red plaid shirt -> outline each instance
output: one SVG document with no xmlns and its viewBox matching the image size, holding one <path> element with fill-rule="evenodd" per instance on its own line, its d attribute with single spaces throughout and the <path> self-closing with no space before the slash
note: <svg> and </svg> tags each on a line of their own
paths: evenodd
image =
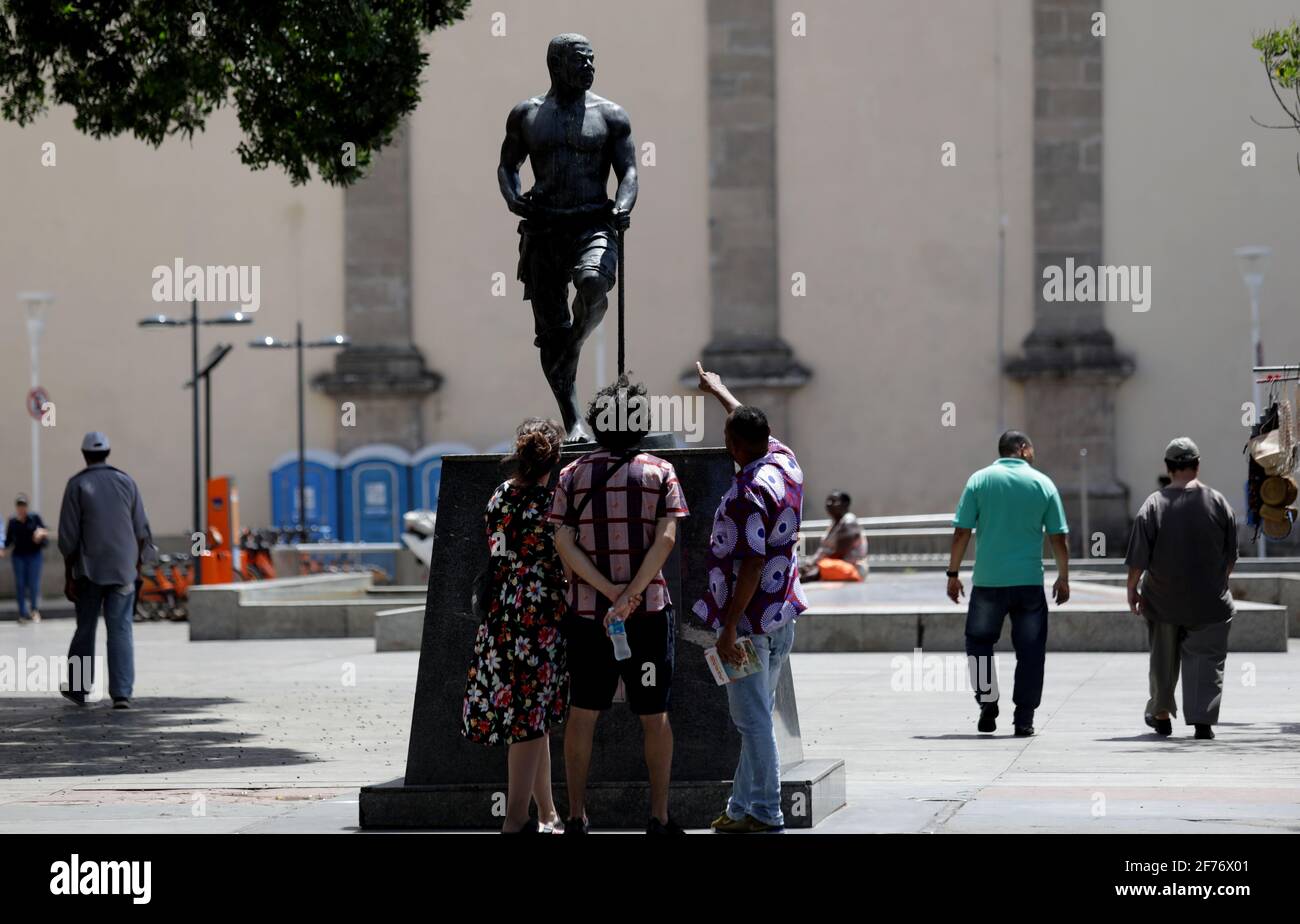
<svg viewBox="0 0 1300 924">
<path fill-rule="evenodd" d="M 584 508 L 579 522 L 576 509 L 590 491 L 592 483 L 610 466 L 619 465 L 617 456 L 603 449 L 582 456 L 561 470 L 549 516 L 551 523 L 575 529 L 577 543 L 591 559 L 596 568 L 616 585 L 631 582 L 653 542 L 656 520 L 665 517 L 686 517 L 689 511 L 673 465 L 666 461 L 643 451 L 617 469 Z M 572 611 L 583 618 L 603 617 L 611 601 L 601 602 L 597 590 L 574 574 L 569 577 L 568 602 Z M 662 570 L 645 589 L 641 611 L 658 612 L 672 603 Z"/>
</svg>

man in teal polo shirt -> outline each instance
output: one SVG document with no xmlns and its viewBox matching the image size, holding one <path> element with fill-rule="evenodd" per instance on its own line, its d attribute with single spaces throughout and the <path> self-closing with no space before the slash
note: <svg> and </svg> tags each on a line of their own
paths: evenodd
<svg viewBox="0 0 1300 924">
<path fill-rule="evenodd" d="M 947 575 L 949 598 L 958 603 L 964 589 L 958 571 L 974 530 L 979 536 L 965 632 L 966 649 L 980 714 L 977 729 L 985 733 L 995 732 L 999 697 L 993 650 L 1001 634 L 1004 617 L 1010 614 L 1016 661 L 1013 697 L 1015 735 L 1023 737 L 1034 735 L 1033 714 L 1040 702 L 1044 675 L 1048 608 L 1043 584 L 1042 547 L 1044 529 L 1048 534 L 1059 574 L 1054 586 L 1054 601 L 1060 606 L 1069 599 L 1067 525 L 1059 493 L 1050 478 L 1033 468 L 1033 445 L 1024 433 L 1009 430 L 999 438 L 999 461 L 970 475 L 953 520 L 954 533 Z"/>
</svg>

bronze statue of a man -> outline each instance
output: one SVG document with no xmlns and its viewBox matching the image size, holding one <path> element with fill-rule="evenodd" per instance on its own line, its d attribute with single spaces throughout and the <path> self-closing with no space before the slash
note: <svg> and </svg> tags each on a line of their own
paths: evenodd
<svg viewBox="0 0 1300 924">
<path fill-rule="evenodd" d="M 519 102 L 508 116 L 498 172 L 500 190 L 510 211 L 521 217 L 518 277 L 524 285 L 524 299 L 531 301 L 542 368 L 558 404 L 570 442 L 589 438 L 577 400 L 575 381 L 582 344 L 601 322 L 607 307 L 607 293 L 616 281 L 618 231 L 626 228 L 638 193 L 635 154 L 628 115 L 620 106 L 589 91 L 594 79 L 594 55 L 589 41 L 579 34 L 560 34 L 550 41 L 546 56 L 552 84 L 546 94 Z M 536 181 L 529 192 L 521 193 L 520 166 L 528 158 Z M 614 199 L 608 199 L 607 186 L 611 167 L 620 182 Z M 567 298 L 570 281 L 576 289 L 571 314 Z"/>
</svg>

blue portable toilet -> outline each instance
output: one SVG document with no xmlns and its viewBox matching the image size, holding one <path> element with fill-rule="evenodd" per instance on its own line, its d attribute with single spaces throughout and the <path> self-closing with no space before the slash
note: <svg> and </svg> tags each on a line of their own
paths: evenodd
<svg viewBox="0 0 1300 924">
<path fill-rule="evenodd" d="M 471 454 L 477 451 L 472 447 L 464 443 L 444 442 L 428 445 L 415 454 L 411 462 L 411 509 L 436 510 L 438 503 L 438 493 L 444 456 L 456 454 Z"/>
<path fill-rule="evenodd" d="M 327 450 L 309 449 L 305 451 L 305 499 L 307 510 L 306 524 L 320 528 L 323 538 L 338 539 L 340 525 L 339 470 L 340 460 L 338 455 Z M 298 502 L 298 456 L 296 451 L 281 455 L 272 466 L 271 476 L 272 519 L 277 528 L 289 528 L 299 523 Z"/>
<path fill-rule="evenodd" d="M 342 542 L 397 542 L 402 529 L 402 516 L 410 507 L 410 452 L 390 444 L 368 444 L 347 454 L 339 463 L 342 522 Z"/>
</svg>

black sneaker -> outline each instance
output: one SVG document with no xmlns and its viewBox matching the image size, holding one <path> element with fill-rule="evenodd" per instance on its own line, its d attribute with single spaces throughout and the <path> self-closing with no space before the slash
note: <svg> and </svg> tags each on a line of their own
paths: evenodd
<svg viewBox="0 0 1300 924">
<path fill-rule="evenodd" d="M 122 710 L 132 709 L 132 707 L 130 699 L 125 697 L 113 698 L 113 709 Z"/>
<path fill-rule="evenodd" d="M 1195 732 L 1194 736 L 1196 739 L 1211 740 L 1215 738 L 1215 734 L 1210 724 L 1198 723 L 1195 726 Z"/>
<path fill-rule="evenodd" d="M 977 726 L 977 730 L 982 733 L 993 733 L 996 729 L 996 719 L 999 714 L 999 707 L 997 702 L 982 704 L 980 708 L 980 717 Z"/>
<path fill-rule="evenodd" d="M 687 831 L 670 818 L 666 824 L 652 816 L 648 822 L 646 830 L 646 835 L 684 835 Z"/>
<path fill-rule="evenodd" d="M 572 834 L 577 835 L 584 835 L 589 833 L 587 822 L 584 818 L 571 818 L 566 820 L 563 833 L 566 835 Z"/>
<path fill-rule="evenodd" d="M 1030 724 L 1017 724 L 1014 728 L 1014 733 L 1016 737 L 1031 737 L 1035 735 L 1035 728 Z"/>
<path fill-rule="evenodd" d="M 1170 718 L 1159 719 L 1147 713 L 1144 717 L 1144 722 L 1160 736 L 1170 736 L 1172 732 L 1172 724 Z"/>
<path fill-rule="evenodd" d="M 86 700 L 84 694 L 73 693 L 68 687 L 62 687 L 60 690 L 61 695 L 75 705 L 81 707 L 86 706 Z"/>
</svg>

